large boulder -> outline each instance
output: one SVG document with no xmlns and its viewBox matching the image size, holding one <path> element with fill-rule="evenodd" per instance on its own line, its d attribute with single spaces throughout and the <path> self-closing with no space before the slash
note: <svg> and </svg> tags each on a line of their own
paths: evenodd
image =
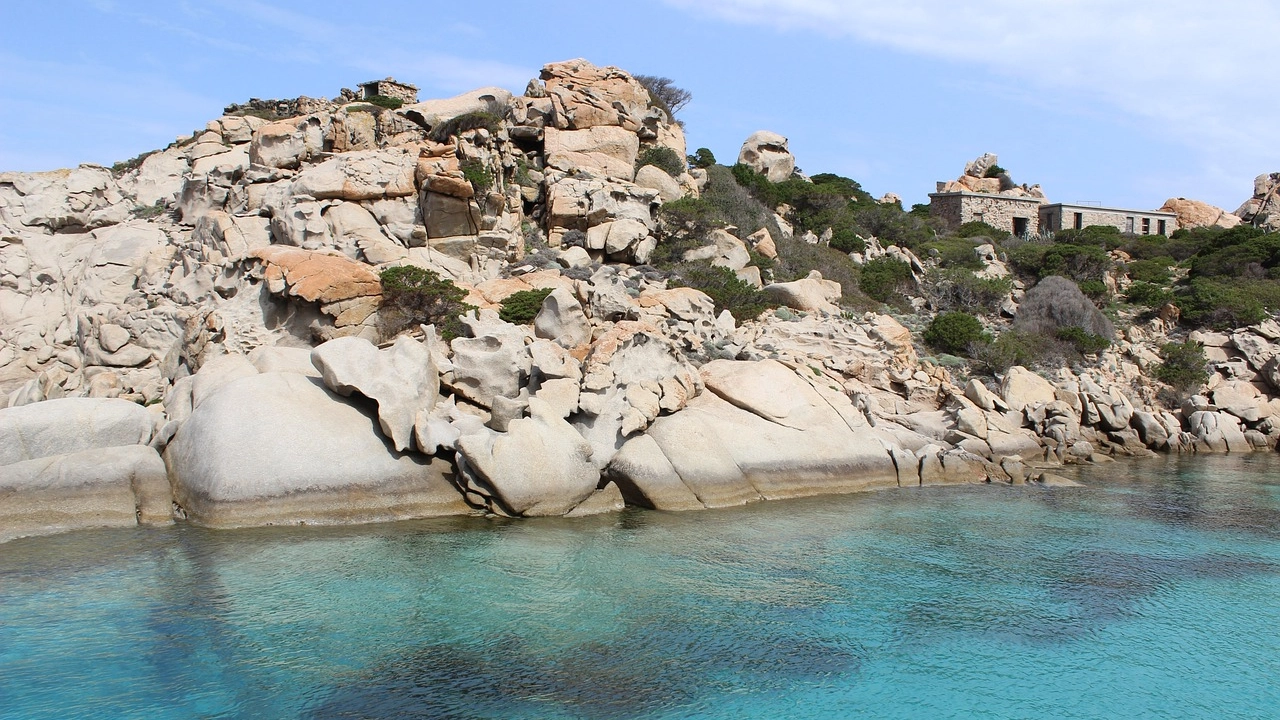
<svg viewBox="0 0 1280 720">
<path fill-rule="evenodd" d="M 1000 394 L 1005 403 L 1013 410 L 1021 410 L 1030 405 L 1053 403 L 1056 399 L 1055 389 L 1046 379 L 1020 366 L 1013 366 L 1006 373 L 1001 383 Z"/>
<path fill-rule="evenodd" d="M 566 348 L 572 348 L 589 341 L 591 337 L 591 325 L 580 303 L 570 290 L 560 286 L 544 299 L 542 306 L 533 323 L 535 337 L 553 340 Z"/>
<path fill-rule="evenodd" d="M 607 471 L 632 503 L 665 509 L 682 509 L 693 506 L 680 483 L 705 507 L 737 505 L 751 501 L 898 486 L 898 472 L 890 455 L 843 392 L 809 380 L 775 361 L 741 362 L 720 360 L 702 367 L 707 391 L 691 400 L 684 410 L 655 420 L 645 435 L 630 439 L 618 453 Z"/>
<path fill-rule="evenodd" d="M 309 160 L 323 151 L 325 129 L 328 124 L 328 116 L 312 115 L 299 118 L 292 118 L 264 125 L 255 130 L 249 146 L 249 159 L 252 164 L 273 168 L 297 168 L 305 160 Z"/>
<path fill-rule="evenodd" d="M 336 338 L 312 349 L 312 361 L 330 390 L 345 397 L 357 392 L 377 403 L 380 427 L 397 451 L 405 451 L 411 448 L 415 419 L 419 412 L 430 412 L 439 396 L 439 373 L 426 346 L 414 339 L 403 335 L 398 337 L 392 347 L 380 350 L 367 340 L 353 337 Z"/>
<path fill-rule="evenodd" d="M 1242 204 L 1235 214 L 1244 221 L 1270 232 L 1280 231 L 1280 173 L 1260 174 L 1255 180 L 1253 196 Z"/>
<path fill-rule="evenodd" d="M 1184 198 L 1169 198 L 1159 210 L 1176 213 L 1177 217 L 1177 227 L 1182 228 L 1214 227 L 1225 228 L 1231 228 L 1240 224 L 1240 218 L 1220 208 L 1201 201 Z"/>
<path fill-rule="evenodd" d="M 535 397 L 529 400 L 530 417 L 511 420 L 505 433 L 485 431 L 461 437 L 457 444 L 465 469 L 491 488 L 505 511 L 522 516 L 555 516 L 567 514 L 594 492 L 599 482 L 599 472 L 591 461 L 592 449 L 590 444 L 547 404 Z"/>
<path fill-rule="evenodd" d="M 552 100 L 554 127 L 563 130 L 581 130 L 599 126 L 618 126 L 632 132 L 640 130 L 650 109 L 650 98 L 648 90 L 628 73 L 616 67 L 597 67 L 582 58 L 544 65 L 540 75 L 545 87 L 539 88 Z"/>
<path fill-rule="evenodd" d="M 317 199 L 340 199 L 354 201 L 365 201 L 414 195 L 417 191 L 415 183 L 415 170 L 417 163 L 417 154 L 405 148 L 386 149 L 344 153 L 302 170 L 293 182 L 292 193 L 302 195 L 308 195 Z"/>
<path fill-rule="evenodd" d="M 484 87 L 445 99 L 435 99 L 404 106 L 397 112 L 425 127 L 434 128 L 452 119 L 463 115 L 483 112 L 500 115 L 513 97 L 510 91 L 496 87 Z"/>
<path fill-rule="evenodd" d="M 0 543 L 18 537 L 48 534 L 84 528 L 166 524 L 172 522 L 171 506 L 172 498 L 163 462 L 155 450 L 145 445 L 124 445 L 46 456 L 0 466 Z"/>
<path fill-rule="evenodd" d="M 764 288 L 765 294 L 774 301 L 791 308 L 808 312 L 838 313 L 840 308 L 836 305 L 842 296 L 842 290 L 839 283 L 823 279 L 820 271 L 814 270 L 804 279 L 789 282 L 768 284 Z"/>
<path fill-rule="evenodd" d="M 631 180 L 635 173 L 635 164 L 639 149 L 639 140 L 635 132 L 614 126 L 597 126 L 582 130 L 558 130 L 550 127 L 545 130 L 545 152 L 548 166 L 566 171 L 585 170 L 595 174 Z"/>
<path fill-rule="evenodd" d="M 787 137 L 768 131 L 758 131 L 749 136 L 740 149 L 738 162 L 749 166 L 758 173 L 765 175 L 772 182 L 781 182 L 791 177 L 796 167 L 795 159 L 789 150 Z"/>
<path fill-rule="evenodd" d="M 99 448 L 147 444 L 151 438 L 154 424 L 151 413 L 138 404 L 119 399 L 97 398 L 65 398 L 0 410 L 0 436 L 5 440 L 0 445 L 0 466 L 51 456 L 76 453 Z"/>
<path fill-rule="evenodd" d="M 396 453 L 380 433 L 375 411 L 357 402 L 346 401 L 326 389 L 320 380 L 288 373 L 264 373 L 231 382 L 195 409 L 165 450 L 165 460 L 178 503 L 192 520 L 210 526 L 225 527 L 307 523 L 316 524 L 372 522 L 469 513 L 460 494 L 447 479 L 452 469 L 447 462 Z"/>
</svg>

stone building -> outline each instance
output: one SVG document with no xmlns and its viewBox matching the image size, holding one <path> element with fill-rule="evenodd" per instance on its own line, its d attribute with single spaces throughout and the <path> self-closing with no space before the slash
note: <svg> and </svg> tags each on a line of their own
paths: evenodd
<svg viewBox="0 0 1280 720">
<path fill-rule="evenodd" d="M 1104 207 L 1097 205 L 1056 203 L 1042 205 L 1039 210 L 1040 226 L 1043 232 L 1058 232 L 1065 229 L 1079 229 L 1090 226 L 1114 226 L 1123 233 L 1146 235 L 1169 235 L 1178 228 L 1177 214 L 1173 212 L 1136 210 Z"/>
<path fill-rule="evenodd" d="M 374 80 L 359 84 L 362 95 L 362 99 L 367 100 L 375 96 L 384 96 L 398 99 L 407 104 L 417 103 L 418 88 L 413 85 L 396 81 L 391 76 L 381 80 Z"/>
<path fill-rule="evenodd" d="M 941 218 L 953 227 L 974 221 L 984 222 L 998 229 L 1005 230 L 1019 237 L 1040 233 L 1042 199 L 1034 197 L 1022 197 L 1010 195 L 964 191 L 930 193 L 930 211 L 932 216 Z"/>
</svg>

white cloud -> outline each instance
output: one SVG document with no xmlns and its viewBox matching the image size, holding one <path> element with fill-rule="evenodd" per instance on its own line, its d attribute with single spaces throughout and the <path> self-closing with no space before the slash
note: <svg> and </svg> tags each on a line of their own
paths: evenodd
<svg viewBox="0 0 1280 720">
<path fill-rule="evenodd" d="M 981 68 L 1049 95 L 1066 107 L 1074 103 L 1122 113 L 1159 134 L 1183 145 L 1206 165 L 1246 177 L 1280 166 L 1280 148 L 1264 139 L 1272 134 L 1280 103 L 1269 66 L 1275 37 L 1280 37 L 1280 5 L 1271 0 L 986 0 L 978 3 L 941 0 L 663 0 L 671 6 L 735 22 L 849 38 L 905 52 Z"/>
</svg>

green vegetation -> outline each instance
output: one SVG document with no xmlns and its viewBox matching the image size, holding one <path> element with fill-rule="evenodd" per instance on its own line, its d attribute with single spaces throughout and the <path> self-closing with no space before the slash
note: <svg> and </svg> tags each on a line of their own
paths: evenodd
<svg viewBox="0 0 1280 720">
<path fill-rule="evenodd" d="M 923 334 L 924 341 L 931 347 L 942 352 L 965 356 L 969 355 L 971 345 L 990 341 L 980 321 L 972 315 L 961 311 L 954 311 L 940 314 L 934 318 Z"/>
<path fill-rule="evenodd" d="M 1128 302 L 1155 310 L 1174 300 L 1174 295 L 1172 291 L 1153 283 L 1141 281 L 1136 281 L 1129 286 L 1125 293 L 1125 298 Z"/>
<path fill-rule="evenodd" d="M 1107 338 L 1097 335 L 1090 334 L 1080 327 L 1076 326 L 1070 326 L 1058 330 L 1054 337 L 1058 339 L 1070 343 L 1080 354 L 1096 354 L 1102 352 L 1110 346 L 1110 342 Z"/>
<path fill-rule="evenodd" d="M 466 180 L 471 184 L 478 195 L 485 193 L 493 186 L 495 180 L 494 175 L 490 169 L 482 163 L 476 160 L 466 160 L 461 163 L 461 169 Z"/>
<path fill-rule="evenodd" d="M 495 114 L 483 111 L 476 111 L 457 116 L 439 124 L 430 130 L 429 137 L 434 142 L 443 143 L 460 134 L 472 130 L 483 128 L 495 135 L 501 127 L 502 118 Z"/>
<path fill-rule="evenodd" d="M 1168 343 L 1162 346 L 1160 352 L 1163 362 L 1154 368 L 1154 375 L 1158 380 L 1171 386 L 1178 391 L 1185 392 L 1196 389 L 1208 380 L 1207 360 L 1201 345 L 1189 340 L 1181 343 Z"/>
<path fill-rule="evenodd" d="M 673 286 L 681 286 L 694 288 L 706 294 L 714 301 L 716 312 L 728 310 L 738 322 L 754 319 L 766 310 L 775 307 L 761 291 L 738 278 L 734 272 L 726 268 L 690 263 L 679 268 L 673 279 Z"/>
<path fill-rule="evenodd" d="M 415 266 L 406 265 L 383 269 L 379 276 L 382 288 L 382 300 L 379 313 L 383 335 L 391 337 L 418 324 L 434 324 L 447 342 L 457 336 L 463 331 L 458 316 L 476 308 L 463 302 L 467 293 L 449 280 L 440 277 L 436 272 Z"/>
<path fill-rule="evenodd" d="M 944 268 L 931 270 L 925 277 L 924 286 L 933 306 L 940 310 L 960 310 L 993 313 L 998 311 L 1000 306 L 1009 295 L 1012 289 L 1012 282 L 1007 278 L 980 278 L 966 268 Z"/>
<path fill-rule="evenodd" d="M 842 291 L 842 304 L 863 304 L 863 309 L 871 309 L 874 303 L 858 301 L 863 297 L 859 290 L 860 280 L 860 270 L 847 254 L 828 246 L 820 244 L 811 245 L 803 240 L 794 238 L 776 240 L 779 257 L 774 266 L 774 278 L 779 281 L 792 281 L 802 279 L 815 270 L 822 274 L 823 278 L 840 284 Z"/>
<path fill-rule="evenodd" d="M 139 154 L 131 159 L 114 163 L 111 168 L 112 173 L 117 177 L 125 174 L 140 167 L 143 162 L 149 157 L 157 152 L 153 150 Z"/>
<path fill-rule="evenodd" d="M 939 238 L 924 244 L 920 249 L 927 256 L 937 258 L 941 267 L 946 268 L 965 268 L 973 270 L 981 270 L 985 265 L 982 260 L 975 251 L 976 245 L 970 240 L 966 238 Z"/>
<path fill-rule="evenodd" d="M 687 162 L 690 167 L 705 169 L 710 167 L 716 164 L 716 159 L 712 151 L 706 148 L 698 148 L 694 154 L 686 156 Z"/>
<path fill-rule="evenodd" d="M 665 146 L 654 146 L 641 150 L 636 162 L 636 171 L 646 165 L 653 165 L 673 178 L 677 178 L 684 172 L 686 165 L 675 151 Z"/>
<path fill-rule="evenodd" d="M 365 102 L 383 109 L 394 110 L 398 109 L 404 105 L 403 100 L 397 98 L 381 95 L 374 95 L 364 99 Z"/>
<path fill-rule="evenodd" d="M 906 263 L 890 257 L 881 257 L 867 262 L 861 269 L 859 284 L 862 291 L 870 297 L 881 302 L 900 305 L 905 298 L 901 297 L 913 288 L 913 278 L 910 266 Z"/>
<path fill-rule="evenodd" d="M 983 175 L 984 178 L 998 178 L 1003 175 L 1007 175 L 1007 171 L 1002 167 L 997 164 L 992 164 Z"/>
<path fill-rule="evenodd" d="M 506 322 L 519 325 L 523 325 L 531 323 L 541 309 L 544 300 L 553 290 L 549 288 L 518 291 L 503 299 L 499 312 L 500 318 Z"/>
</svg>

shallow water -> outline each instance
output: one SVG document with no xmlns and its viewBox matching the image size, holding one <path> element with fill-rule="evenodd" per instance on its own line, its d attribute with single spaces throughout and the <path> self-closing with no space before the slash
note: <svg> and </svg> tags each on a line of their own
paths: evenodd
<svg viewBox="0 0 1280 720">
<path fill-rule="evenodd" d="M 760 504 L 738 509 L 678 514 L 636 511 L 601 518 L 526 521 L 446 520 L 355 528 L 281 528 L 228 532 L 188 527 L 76 533 L 0 544 L 0 718 L 132 717 L 421 718 L 1104 718 L 1275 718 L 1280 708 L 1280 457 L 1265 456 L 1114 463 L 1083 471 L 1084 489 L 981 487 L 923 489 Z"/>
</svg>

